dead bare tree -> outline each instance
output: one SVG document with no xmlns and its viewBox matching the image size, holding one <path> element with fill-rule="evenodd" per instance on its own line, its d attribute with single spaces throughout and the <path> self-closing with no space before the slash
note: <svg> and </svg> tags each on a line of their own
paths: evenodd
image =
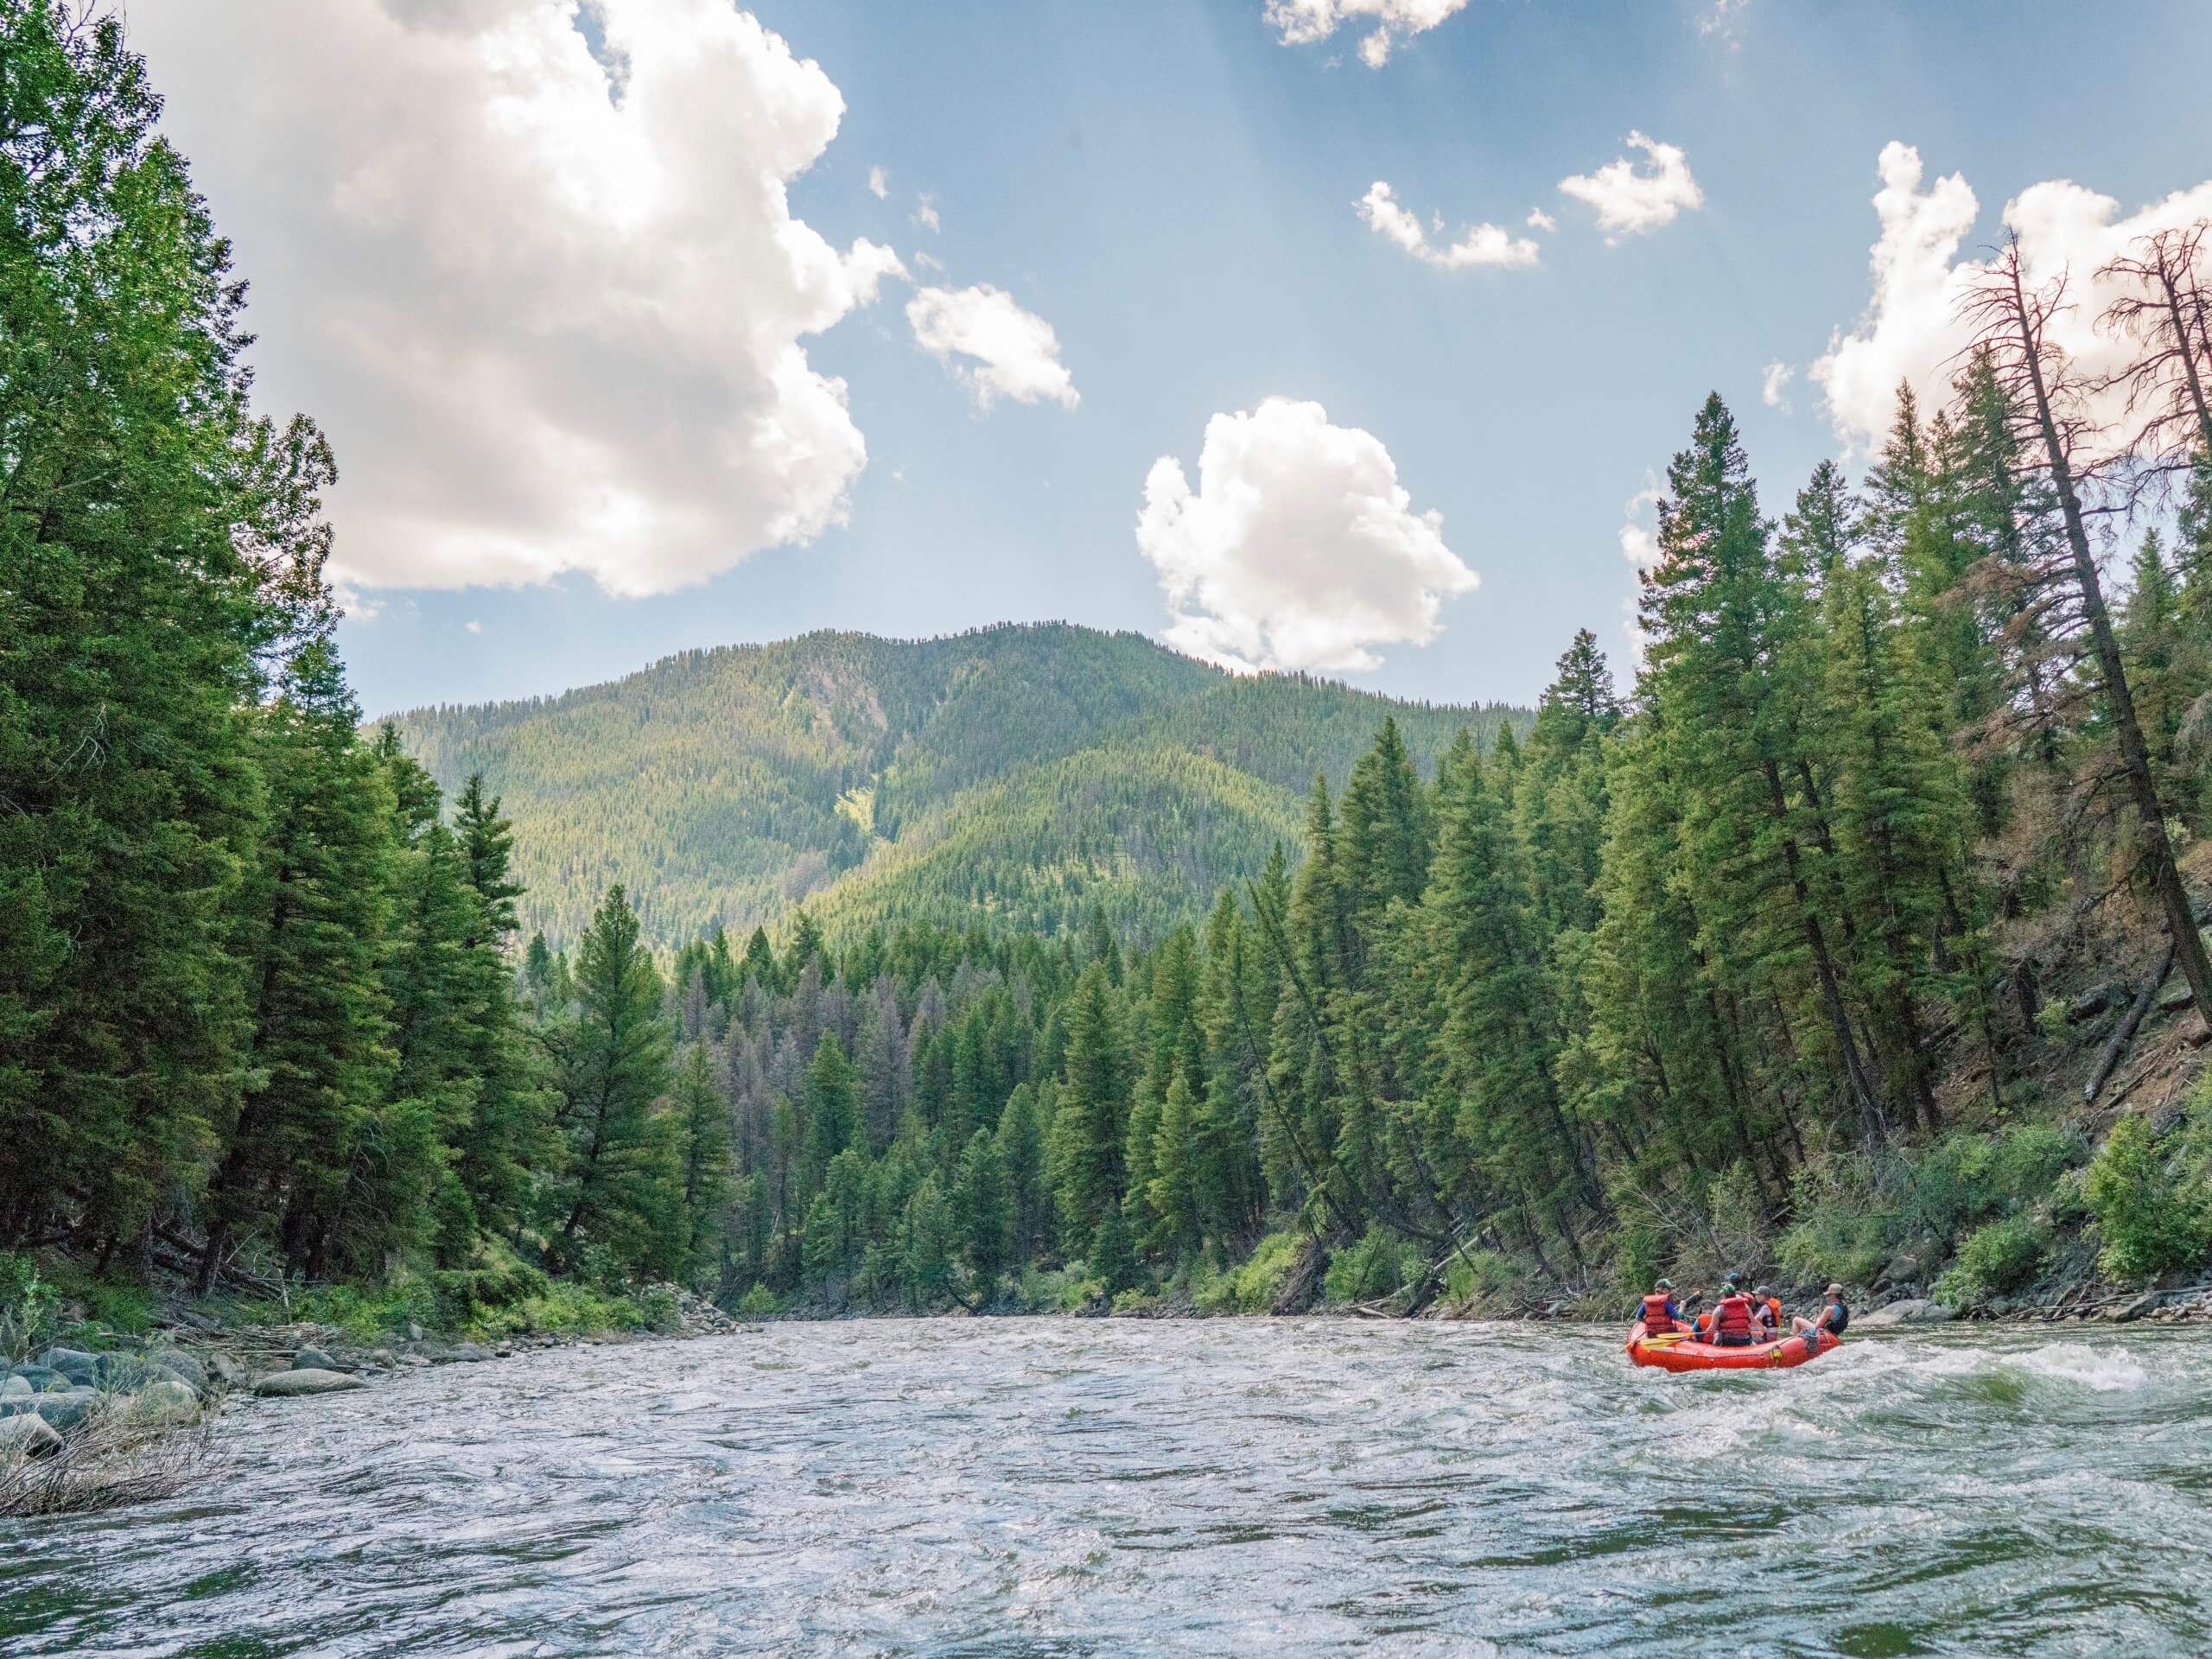
<svg viewBox="0 0 2212 1659">
<path fill-rule="evenodd" d="M 2107 387 L 2126 389 L 2128 416 L 2141 423 L 2131 438 L 2128 452 L 2139 467 L 2166 475 L 2186 467 L 2200 454 L 2212 455 L 2212 314 L 2205 264 L 2212 220 L 2200 220 L 2189 226 L 2162 229 L 2137 239 L 2126 252 L 2099 269 L 2098 277 L 2120 288 L 2099 321 L 2107 331 L 2138 340 L 2143 349 L 2133 362 L 2103 384 Z"/>
<path fill-rule="evenodd" d="M 2212 1025 L 2212 971 L 2177 866 L 2118 641 L 2105 600 L 2088 531 L 2088 516 L 2100 509 L 2090 494 L 2126 455 L 2099 451 L 2101 435 L 2087 411 L 2090 391 L 2047 333 L 2050 320 L 2069 307 L 2066 275 L 2038 288 L 2028 285 L 2016 236 L 1999 250 L 1961 299 L 1961 316 L 1974 328 L 1974 346 L 1986 348 L 2023 425 L 2021 454 L 2039 466 L 2058 505 L 2069 558 L 2050 592 L 2047 620 L 2085 630 L 2126 776 L 2140 822 L 2145 864 L 2166 917 L 2178 960 L 2199 1012 Z"/>
</svg>

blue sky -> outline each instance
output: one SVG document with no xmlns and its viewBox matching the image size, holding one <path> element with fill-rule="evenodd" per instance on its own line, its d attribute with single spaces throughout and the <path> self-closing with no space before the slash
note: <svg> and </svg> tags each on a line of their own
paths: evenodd
<svg viewBox="0 0 2212 1659">
<path fill-rule="evenodd" d="M 1430 700 L 1532 699 L 1574 627 L 1591 626 L 1618 660 L 1635 579 L 1621 532 L 1710 388 L 1736 409 L 1770 512 L 1874 410 L 1840 409 L 1810 371 L 1838 328 L 1866 340 L 1863 379 L 1935 372 L 1904 293 L 1870 322 L 1878 159 L 1892 142 L 1917 147 L 1926 200 L 1955 173 L 1974 194 L 1931 255 L 1938 270 L 1991 239 L 2007 200 L 2056 180 L 2116 199 L 2121 216 L 2212 175 L 2212 100 L 2202 96 L 2201 6 L 1915 8 L 1678 1 L 1553 8 L 1477 0 L 1364 65 L 1357 22 L 1325 41 L 1285 45 L 1255 0 L 903 6 L 835 0 L 760 0 L 753 12 L 842 95 L 836 135 L 789 185 L 789 212 L 837 251 L 865 241 L 904 268 L 828 327 L 798 342 L 814 374 L 839 377 L 867 458 L 849 461 L 842 522 L 691 582 L 681 565 L 614 597 L 582 565 L 543 580 L 453 587 L 476 566 L 430 567 L 383 552 L 410 507 L 406 432 L 449 456 L 469 421 L 483 424 L 490 519 L 533 487 L 496 457 L 522 418 L 505 397 L 589 401 L 590 383 L 544 393 L 536 382 L 601 308 L 583 274 L 528 332 L 530 362 L 442 385 L 437 352 L 403 349 L 412 327 L 476 327 L 465 284 L 409 284 L 404 303 L 347 302 L 354 334 L 373 327 L 388 374 L 377 410 L 341 388 L 347 336 L 317 306 L 331 283 L 295 198 L 347 179 L 404 232 L 448 176 L 389 165 L 378 111 L 244 98 L 221 67 L 224 25 L 132 17 L 178 137 L 255 284 L 263 394 L 327 419 L 346 477 L 332 500 L 343 561 L 357 543 L 380 580 L 340 638 L 367 709 L 534 694 L 610 677 L 674 650 L 839 627 L 907 636 L 1048 616 L 1162 634 L 1171 616 L 1136 530 L 1154 462 L 1173 456 L 1195 486 L 1209 422 L 1281 398 L 1319 404 L 1330 427 L 1371 434 L 1410 501 L 1480 586 L 1432 596 L 1440 631 L 1425 645 L 1375 633 L 1352 682 Z M 1051 328 L 1078 401 L 979 399 L 918 343 L 904 310 L 916 288 L 989 284 Z M 1650 230 L 1609 238 L 1559 183 L 1620 158 L 1631 130 L 1680 149 L 1702 200 Z M 1416 259 L 1363 221 L 1357 205 L 1379 179 L 1444 242 L 1484 221 L 1538 244 L 1531 268 L 1444 270 Z M 682 423 L 713 388 L 655 383 L 621 384 L 625 431 Z M 1359 561 L 1305 501 L 1286 495 L 1252 536 L 1289 536 L 1312 557 Z M 420 0 L 332 0 L 331 13 L 384 10 L 360 35 L 405 67 Z M 273 43 L 238 9 L 254 49 L 311 64 L 371 50 L 301 30 Z M 276 171 L 290 128 L 342 157 L 315 173 Z M 498 276 L 518 308 L 554 252 Z M 709 272 L 684 294 L 747 319 Z M 452 210 L 473 225 L 496 225 L 497 191 Z M 684 380 L 681 321 L 654 373 Z M 1769 364 L 1792 371 L 1772 407 L 1761 397 Z M 449 514 L 466 474 L 422 511 Z M 915 222 L 925 192 L 939 228 Z"/>
</svg>

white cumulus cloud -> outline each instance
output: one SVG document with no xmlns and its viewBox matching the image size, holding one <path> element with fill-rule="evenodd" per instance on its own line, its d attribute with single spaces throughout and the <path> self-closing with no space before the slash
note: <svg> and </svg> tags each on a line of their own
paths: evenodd
<svg viewBox="0 0 2212 1659">
<path fill-rule="evenodd" d="M 941 231 L 941 220 L 931 194 L 925 192 L 919 195 L 912 219 L 914 224 L 932 232 Z"/>
<path fill-rule="evenodd" d="M 206 0 L 132 9 L 132 36 L 168 102 L 163 127 L 184 151 L 254 287 L 255 362 L 265 404 L 311 410 L 328 429 L 346 473 L 332 498 L 340 580 L 381 586 L 529 582 L 580 570 L 617 594 L 662 593 L 704 578 L 771 544 L 804 543 L 840 521 L 867 453 L 841 382 L 810 365 L 805 341 L 871 300 L 898 258 L 867 240 L 841 251 L 791 212 L 786 188 L 835 138 L 844 101 L 823 70 L 726 0 L 594 0 L 594 43 L 579 31 L 576 0 L 490 0 L 472 6 L 406 0 L 323 0 L 311 6 Z"/>
<path fill-rule="evenodd" d="M 988 409 L 1001 397 L 1028 404 L 1048 398 L 1072 409 L 1079 400 L 1069 371 L 1059 360 L 1059 343 L 1054 330 L 1044 319 L 1020 308 L 1008 294 L 988 284 L 956 289 L 922 287 L 905 308 L 917 344 L 943 362 L 970 389 L 981 407 Z"/>
<path fill-rule="evenodd" d="M 1252 411 L 1217 414 L 1206 423 L 1194 488 L 1177 459 L 1163 456 L 1149 470 L 1136 535 L 1141 554 L 1157 568 L 1173 619 L 1165 638 L 1184 652 L 1242 671 L 1275 670 L 1365 671 L 1380 665 L 1373 647 L 1395 643 L 1425 644 L 1437 635 L 1442 600 L 1473 590 L 1478 579 L 1444 543 L 1440 514 L 1415 512 L 1383 442 L 1364 429 L 1332 425 L 1319 404 L 1271 397 Z"/>
<path fill-rule="evenodd" d="M 1648 163 L 1641 165 L 1624 155 L 1587 175 L 1572 175 L 1560 182 L 1558 189 L 1595 209 L 1599 226 L 1612 242 L 1623 235 L 1647 232 L 1672 222 L 1682 211 L 1701 207 L 1704 197 L 1679 146 L 1657 141 L 1639 131 L 1630 131 L 1624 143 L 1645 153 Z"/>
<path fill-rule="evenodd" d="M 1955 316 L 1959 298 L 1986 267 L 1982 261 L 1956 257 L 1980 217 L 1975 194 L 1958 173 L 1923 187 L 1924 167 L 1916 147 L 1891 141 L 1877 161 L 1881 188 L 1872 199 L 1879 230 L 1871 254 L 1872 295 L 1866 313 L 1847 331 L 1839 327 L 1808 374 L 1822 391 L 1834 430 L 1853 453 L 1878 448 L 1894 418 L 1897 387 L 1910 381 L 1924 407 L 1943 401 L 1969 334 Z M 2099 268 L 2147 233 L 2212 216 L 2212 181 L 2178 191 L 2123 217 L 2120 202 L 2067 179 L 2033 183 L 2005 205 L 2002 222 L 2018 236 L 2025 276 L 2038 286 L 2066 275 L 2070 306 L 2052 318 L 2046 334 L 2091 382 L 2123 366 L 2136 346 L 2096 325 L 2114 292 L 2094 276 Z M 2092 401 L 2090 415 L 2123 435 L 2127 423 L 2124 392 L 2116 389 Z"/>
<path fill-rule="evenodd" d="M 473 635 L 480 635 L 483 632 L 483 626 L 480 620 L 471 620 L 465 622 L 463 626 L 466 631 Z"/>
<path fill-rule="evenodd" d="M 1529 227 L 1548 232 L 1554 232 L 1557 228 L 1557 223 L 1554 218 L 1538 207 L 1531 210 L 1525 222 Z"/>
<path fill-rule="evenodd" d="M 1656 508 L 1664 495 L 1656 478 L 1647 472 L 1645 486 L 1631 495 L 1623 505 L 1624 521 L 1618 533 L 1622 556 L 1639 577 L 1657 567 L 1662 556 L 1656 530 Z M 1637 602 L 1641 582 L 1624 603 L 1625 618 L 1624 631 L 1632 664 L 1640 668 L 1644 660 L 1648 643 L 1639 620 Z"/>
<path fill-rule="evenodd" d="M 1796 374 L 1796 369 L 1780 359 L 1768 363 L 1762 373 L 1761 386 L 1762 401 L 1765 406 L 1788 411 L 1790 406 L 1784 394 L 1784 389 Z"/>
<path fill-rule="evenodd" d="M 1468 0 L 1266 0 L 1263 14 L 1266 22 L 1279 30 L 1285 45 L 1307 44 L 1331 38 L 1340 27 L 1357 28 L 1375 25 L 1357 48 L 1363 61 L 1374 69 L 1383 67 L 1398 41 L 1434 28 L 1465 7 Z"/>
<path fill-rule="evenodd" d="M 880 200 L 888 199 L 888 179 L 886 168 L 879 164 L 870 168 L 868 176 L 867 187 L 870 193 Z"/>
<path fill-rule="evenodd" d="M 1526 268 L 1539 263 L 1539 245 L 1527 238 L 1516 238 L 1498 225 L 1484 223 L 1469 226 L 1458 242 L 1442 246 L 1433 245 L 1421 222 L 1396 200 L 1389 184 L 1377 180 L 1357 206 L 1359 215 L 1375 231 L 1416 258 L 1448 270 L 1475 267 Z"/>
</svg>

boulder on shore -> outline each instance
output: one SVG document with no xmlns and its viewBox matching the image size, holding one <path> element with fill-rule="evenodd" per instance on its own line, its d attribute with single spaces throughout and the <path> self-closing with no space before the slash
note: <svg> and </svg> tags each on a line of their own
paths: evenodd
<svg viewBox="0 0 2212 1659">
<path fill-rule="evenodd" d="M 21 1397 L 27 1399 L 36 1391 L 28 1379 L 11 1375 L 0 1381 L 0 1401 Z"/>
<path fill-rule="evenodd" d="M 255 1395 L 264 1397 L 291 1397 L 363 1389 L 367 1385 L 357 1376 L 328 1370 L 311 1369 L 270 1374 L 257 1380 L 254 1385 Z"/>
<path fill-rule="evenodd" d="M 109 1352 L 99 1356 L 95 1380 L 99 1387 L 118 1391 L 137 1389 L 162 1374 L 146 1359 L 132 1353 Z"/>
<path fill-rule="evenodd" d="M 435 1363 L 481 1363 L 490 1360 L 493 1357 L 489 1351 L 479 1344 L 470 1342 L 463 1342 L 455 1344 L 436 1357 Z"/>
<path fill-rule="evenodd" d="M 2156 1293 L 2147 1293 L 2106 1309 L 2105 1315 L 2109 1321 L 2115 1323 L 2131 1323 L 2148 1316 L 2159 1309 L 2164 1299 Z"/>
<path fill-rule="evenodd" d="M 334 1361 L 320 1350 L 311 1347 L 303 1347 L 296 1353 L 291 1369 L 296 1371 L 316 1370 L 331 1371 L 336 1369 Z"/>
<path fill-rule="evenodd" d="M 1957 1317 L 1957 1310 L 1948 1304 L 1931 1299 L 1919 1298 L 1902 1300 L 1857 1317 L 1853 1323 L 1858 1328 L 1878 1328 L 1904 1325 L 1932 1325 L 1949 1322 Z"/>
<path fill-rule="evenodd" d="M 186 1384 L 197 1394 L 204 1395 L 208 1390 L 209 1380 L 207 1370 L 195 1356 L 183 1351 L 171 1348 L 155 1350 L 146 1356 L 152 1367 Z"/>
<path fill-rule="evenodd" d="M 73 1382 L 91 1386 L 98 1381 L 98 1357 L 91 1352 L 56 1346 L 50 1348 L 39 1357 L 37 1363 L 67 1377 Z"/>
<path fill-rule="evenodd" d="M 162 1377 L 129 1397 L 128 1411 L 140 1421 L 169 1423 L 188 1421 L 199 1415 L 200 1397 L 189 1384 L 176 1377 Z"/>
<path fill-rule="evenodd" d="M 25 1452 L 33 1456 L 50 1455 L 60 1451 L 63 1444 L 61 1436 L 36 1414 L 26 1413 L 0 1421 L 0 1456 Z"/>
<path fill-rule="evenodd" d="M 29 1403 L 29 1411 L 56 1430 L 66 1430 L 77 1426 L 104 1398 L 98 1389 L 77 1387 L 65 1392 L 41 1394 Z"/>
<path fill-rule="evenodd" d="M 56 1385 L 67 1386 L 67 1381 L 60 1373 L 48 1367 L 27 1362 L 14 1368 L 13 1376 L 27 1382 L 33 1391 L 41 1391 Z"/>
</svg>

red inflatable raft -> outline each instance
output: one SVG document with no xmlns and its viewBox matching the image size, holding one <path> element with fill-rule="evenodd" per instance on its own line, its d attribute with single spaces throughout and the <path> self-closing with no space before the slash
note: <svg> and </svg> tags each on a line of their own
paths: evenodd
<svg viewBox="0 0 2212 1659">
<path fill-rule="evenodd" d="M 1663 1335 L 1648 1338 L 1642 1320 L 1632 1325 L 1626 1350 L 1633 1363 L 1677 1372 L 1788 1368 L 1801 1365 L 1840 1345 L 1840 1339 L 1827 1331 L 1758 1342 L 1749 1346 L 1722 1346 L 1695 1340 L 1687 1336 Z"/>
</svg>

